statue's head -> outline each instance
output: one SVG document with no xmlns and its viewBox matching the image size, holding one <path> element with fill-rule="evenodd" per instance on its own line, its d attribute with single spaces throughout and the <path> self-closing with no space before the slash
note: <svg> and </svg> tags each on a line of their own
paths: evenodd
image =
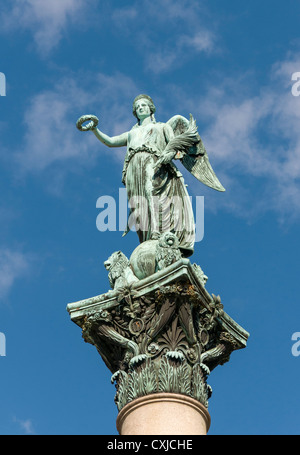
<svg viewBox="0 0 300 455">
<path fill-rule="evenodd" d="M 155 113 L 156 109 L 152 99 L 147 95 L 145 94 L 140 94 L 134 99 L 133 104 L 133 115 L 137 118 L 138 118 L 136 112 L 136 105 L 137 101 L 142 100 L 140 99 L 145 99 L 150 109 L 151 115 L 152 115 Z"/>
</svg>

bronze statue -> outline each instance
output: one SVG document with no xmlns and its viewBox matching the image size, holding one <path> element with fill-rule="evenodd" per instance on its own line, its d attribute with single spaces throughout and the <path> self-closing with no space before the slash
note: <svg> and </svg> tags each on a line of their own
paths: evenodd
<svg viewBox="0 0 300 455">
<path fill-rule="evenodd" d="M 125 235 L 134 225 L 141 243 L 147 240 L 158 239 L 163 232 L 174 232 L 178 238 L 180 250 L 183 256 L 188 257 L 193 253 L 195 238 L 195 226 L 193 212 L 191 203 L 182 174 L 173 163 L 173 159 L 179 159 L 187 170 L 193 174 L 199 181 L 218 191 L 225 191 L 215 174 L 209 162 L 207 154 L 197 130 L 196 122 L 190 114 L 190 120 L 177 114 L 165 123 L 157 122 L 154 115 L 156 110 L 152 100 L 148 95 L 142 94 L 135 98 L 133 105 L 133 114 L 137 118 L 137 122 L 130 131 L 111 138 L 99 130 L 97 117 L 89 115 L 82 116 L 77 122 L 77 128 L 84 131 L 91 130 L 102 143 L 110 147 L 118 147 L 127 146 L 122 177 L 122 181 L 126 187 L 130 210 L 127 227 Z M 90 121 L 87 125 L 83 126 L 86 121 Z"/>
</svg>

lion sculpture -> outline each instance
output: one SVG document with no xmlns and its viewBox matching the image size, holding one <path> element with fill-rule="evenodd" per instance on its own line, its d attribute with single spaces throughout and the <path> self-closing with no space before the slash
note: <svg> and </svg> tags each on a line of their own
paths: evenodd
<svg viewBox="0 0 300 455">
<path fill-rule="evenodd" d="M 157 270 L 161 270 L 172 264 L 178 260 L 182 257 L 179 247 L 179 242 L 175 234 L 168 232 L 164 232 L 160 237 L 156 249 L 156 266 Z"/>
<path fill-rule="evenodd" d="M 105 267 L 108 272 L 108 276 L 111 288 L 114 290 L 126 286 L 128 286 L 139 280 L 134 274 L 130 266 L 128 258 L 120 251 L 116 251 L 103 263 Z"/>
</svg>

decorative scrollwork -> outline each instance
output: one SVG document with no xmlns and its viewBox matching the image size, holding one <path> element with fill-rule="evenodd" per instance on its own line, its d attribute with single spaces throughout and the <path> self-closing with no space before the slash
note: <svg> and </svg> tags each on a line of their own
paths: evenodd
<svg viewBox="0 0 300 455">
<path fill-rule="evenodd" d="M 197 288 L 189 282 L 174 282 L 167 286 L 162 286 L 158 289 L 141 296 L 129 285 L 120 287 L 115 299 L 116 304 L 112 308 L 95 311 L 86 314 L 82 327 L 83 336 L 86 341 L 94 344 L 113 373 L 112 381 L 116 383 L 116 391 L 115 401 L 119 410 L 127 403 L 138 397 L 151 393 L 162 392 L 171 392 L 185 394 L 196 399 L 206 406 L 212 390 L 207 384 L 207 377 L 215 366 L 226 362 L 231 352 L 239 346 L 233 335 L 220 327 L 220 319 L 224 313 L 220 297 L 212 295 L 210 302 L 204 302 Z"/>
</svg>

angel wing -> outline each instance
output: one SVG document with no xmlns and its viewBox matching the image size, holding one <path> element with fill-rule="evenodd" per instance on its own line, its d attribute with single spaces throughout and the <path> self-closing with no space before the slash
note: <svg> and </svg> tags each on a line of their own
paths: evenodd
<svg viewBox="0 0 300 455">
<path fill-rule="evenodd" d="M 196 123 L 192 116 L 190 116 L 190 120 L 187 124 L 185 129 L 180 128 L 180 132 L 176 135 L 170 139 L 164 150 L 162 154 L 156 163 L 154 168 L 157 168 L 161 165 L 166 163 L 171 162 L 172 159 L 177 158 L 177 159 L 184 156 L 186 150 L 192 149 L 194 145 L 199 142 L 199 136 L 197 132 L 197 128 Z"/>
<path fill-rule="evenodd" d="M 220 182 L 215 173 L 211 165 L 200 135 L 196 132 L 195 134 L 193 144 L 188 147 L 177 148 L 177 152 L 174 158 L 180 160 L 185 168 L 197 179 L 204 184 L 218 191 L 225 191 L 225 189 Z M 172 127 L 175 136 L 174 138 L 175 142 L 180 137 L 184 137 L 192 128 L 196 127 L 195 121 L 190 114 L 190 121 L 180 115 L 174 115 L 167 123 Z"/>
</svg>

